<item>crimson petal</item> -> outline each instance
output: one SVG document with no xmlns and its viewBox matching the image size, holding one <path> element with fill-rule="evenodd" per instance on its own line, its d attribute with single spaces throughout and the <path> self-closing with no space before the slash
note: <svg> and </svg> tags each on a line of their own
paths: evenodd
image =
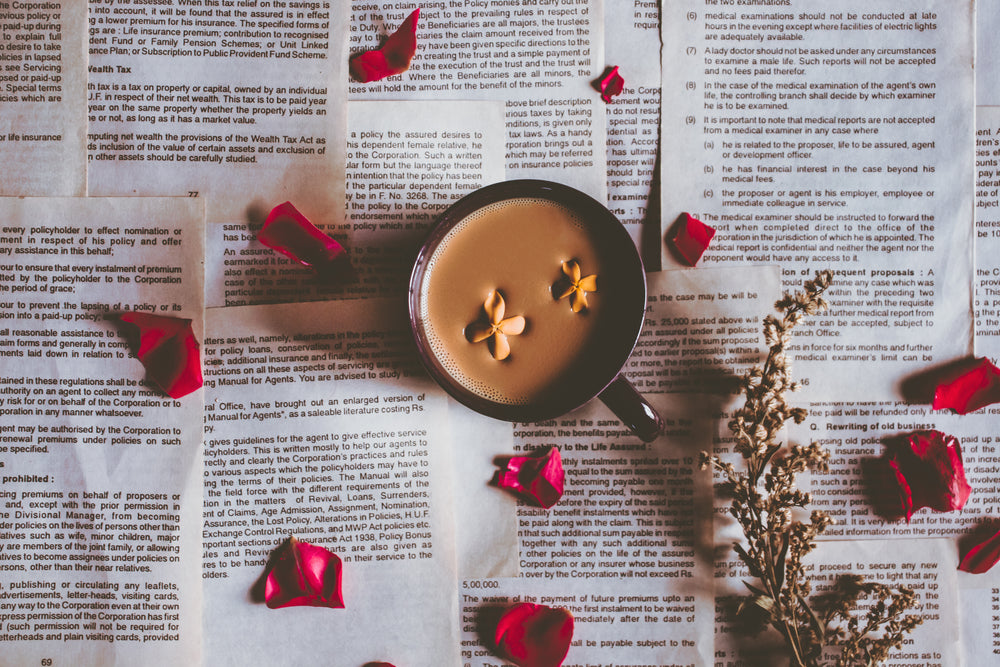
<svg viewBox="0 0 1000 667">
<path fill-rule="evenodd" d="M 601 99 L 607 103 L 611 102 L 613 97 L 622 93 L 624 88 L 624 80 L 619 73 L 619 67 L 615 66 L 611 70 L 600 82 Z"/>
<path fill-rule="evenodd" d="M 549 508 L 556 504 L 561 497 L 564 487 L 564 473 L 559 450 L 552 446 L 546 453 L 535 456 L 513 456 L 499 473 L 498 482 L 501 488 L 509 489 L 531 499 L 542 507 Z"/>
<path fill-rule="evenodd" d="M 905 514 L 907 522 L 909 522 L 914 511 L 912 490 L 901 470 L 897 460 L 894 458 L 888 462 L 894 474 L 894 478 L 898 485 L 899 497 L 900 504 Z"/>
<path fill-rule="evenodd" d="M 691 266 L 695 266 L 709 245 L 715 234 L 715 229 L 684 212 L 684 218 L 672 242 L 677 250 Z"/>
<path fill-rule="evenodd" d="M 972 548 L 962 559 L 959 565 L 960 570 L 975 574 L 980 574 L 986 572 L 995 565 L 1000 558 L 1000 530 L 991 537 Z"/>
<path fill-rule="evenodd" d="M 265 601 L 268 607 L 273 609 L 294 606 L 310 606 L 336 608 L 344 608 L 341 590 L 342 566 L 339 556 L 322 547 L 299 541 L 291 536 L 277 554 L 277 560 L 267 575 L 265 583 Z"/>
<path fill-rule="evenodd" d="M 314 225 L 288 201 L 272 209 L 257 237 L 260 242 L 302 264 L 322 270 L 330 269 L 336 263 L 346 260 L 346 251 L 339 243 L 325 234 Z"/>
<path fill-rule="evenodd" d="M 939 512 L 961 510 L 972 491 L 966 480 L 959 441 L 954 437 L 935 430 L 912 432 L 908 439 L 909 449 L 901 448 L 890 461 L 900 485 L 903 506 L 908 522 L 913 513 L 923 507 L 928 507 Z"/>
<path fill-rule="evenodd" d="M 375 81 L 404 72 L 409 68 L 410 62 L 416 51 L 416 30 L 420 9 L 418 8 L 409 15 L 394 33 L 389 36 L 380 48 L 361 53 L 351 58 L 349 65 L 351 74 L 358 82 L 365 83 Z"/>
<path fill-rule="evenodd" d="M 140 336 L 140 342 L 137 357 L 147 370 L 148 376 L 170 396 L 175 399 L 180 398 L 203 386 L 199 343 L 195 338 L 190 319 L 136 312 L 126 312 L 119 316 L 120 320 L 138 327 Z"/>
<path fill-rule="evenodd" d="M 573 616 L 568 610 L 525 602 L 514 605 L 499 620 L 495 634 L 495 641 L 498 649 L 504 657 L 520 667 L 561 667 L 571 644 L 574 626 Z"/>
<path fill-rule="evenodd" d="M 934 410 L 950 408 L 961 415 L 1000 401 L 1000 371 L 987 357 L 977 360 L 977 365 L 953 380 L 937 385 L 932 406 Z"/>
</svg>

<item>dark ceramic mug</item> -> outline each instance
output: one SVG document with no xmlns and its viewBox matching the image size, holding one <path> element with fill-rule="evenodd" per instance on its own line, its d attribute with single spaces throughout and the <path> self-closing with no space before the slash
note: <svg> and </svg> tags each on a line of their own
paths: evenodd
<svg viewBox="0 0 1000 667">
<path fill-rule="evenodd" d="M 643 441 L 652 441 L 663 431 L 660 417 L 622 373 L 641 331 L 646 309 L 646 279 L 641 259 L 626 229 L 605 206 L 583 193 L 559 183 L 537 180 L 513 180 L 486 186 L 458 200 L 441 215 L 418 254 L 410 279 L 409 306 L 410 323 L 420 356 L 432 377 L 459 402 L 483 414 L 508 421 L 533 422 L 556 418 L 598 397 Z M 597 266 L 596 289 L 582 295 L 588 305 L 577 310 L 572 307 L 574 285 L 594 286 L 579 279 Z M 515 318 L 498 329 L 491 323 L 489 302 L 495 292 L 504 297 L 504 310 L 497 319 Z M 502 333 L 511 356 L 497 360 L 496 338 L 482 339 L 490 331 Z M 532 391 L 522 394 L 507 388 L 507 378 L 515 376 L 512 382 L 534 383 Z M 549 377 L 548 359 L 559 360 L 561 354 L 567 358 Z M 579 265 L 580 272 L 564 268 L 568 259 Z M 474 324 L 483 335 L 469 334 Z M 465 365 L 464 356 L 473 359 L 473 365 Z M 576 327 L 585 332 L 577 338 Z"/>
</svg>

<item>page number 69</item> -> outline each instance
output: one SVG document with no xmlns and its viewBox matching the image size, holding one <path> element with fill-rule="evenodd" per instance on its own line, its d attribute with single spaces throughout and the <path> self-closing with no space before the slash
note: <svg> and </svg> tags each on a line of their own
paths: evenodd
<svg viewBox="0 0 1000 667">
<path fill-rule="evenodd" d="M 50 667 L 54 664 L 52 658 L 42 658 L 40 664 L 44 667 Z"/>
</svg>

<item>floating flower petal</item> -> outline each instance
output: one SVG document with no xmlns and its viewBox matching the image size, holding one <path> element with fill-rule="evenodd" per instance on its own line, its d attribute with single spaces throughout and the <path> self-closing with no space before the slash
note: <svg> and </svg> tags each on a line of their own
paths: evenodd
<svg viewBox="0 0 1000 667">
<path fill-rule="evenodd" d="M 404 72 L 409 68 L 410 62 L 416 51 L 416 29 L 420 11 L 419 7 L 409 15 L 394 33 L 390 35 L 379 49 L 363 52 L 350 59 L 350 72 L 354 79 L 362 83 L 375 81 Z"/>
<path fill-rule="evenodd" d="M 267 575 L 265 583 L 265 601 L 268 607 L 273 609 L 294 606 L 311 606 L 335 608 L 344 608 L 341 590 L 342 565 L 339 557 L 325 548 L 299 541 L 293 536 L 278 549 L 277 560 Z"/>
<path fill-rule="evenodd" d="M 347 260 L 346 251 L 337 241 L 328 236 L 314 225 L 288 201 L 272 209 L 258 235 L 258 240 L 265 245 L 289 257 L 295 261 L 322 271 L 332 270 Z"/>
<path fill-rule="evenodd" d="M 179 399 L 203 386 L 199 343 L 195 338 L 190 319 L 136 312 L 125 312 L 120 315 L 120 320 L 139 328 L 140 341 L 137 357 L 146 368 L 148 376 L 172 398 Z"/>
<path fill-rule="evenodd" d="M 506 306 L 505 301 L 501 293 L 497 290 L 493 290 L 488 294 L 483 306 L 484 311 L 492 325 L 495 325 L 502 321 L 505 311 Z"/>
<path fill-rule="evenodd" d="M 965 414 L 994 403 L 1000 402 L 1000 370 L 987 357 L 977 360 L 977 365 L 955 379 L 937 386 L 933 401 L 932 408 L 936 410 L 949 408 L 960 414 Z"/>
<path fill-rule="evenodd" d="M 622 93 L 624 88 L 624 80 L 619 73 L 619 67 L 615 66 L 610 71 L 600 82 L 601 99 L 607 103 L 611 102 L 613 97 Z"/>
<path fill-rule="evenodd" d="M 899 486 L 900 501 L 908 522 L 913 514 L 924 506 L 940 512 L 958 510 L 963 507 L 971 492 L 971 488 L 966 480 L 961 454 L 960 444 L 956 438 L 935 430 L 912 432 L 907 440 L 908 448 L 899 448 L 889 461 Z"/>
<path fill-rule="evenodd" d="M 488 348 L 494 359 L 501 361 L 509 357 L 511 351 L 508 339 L 504 333 L 498 330 L 487 340 Z"/>
<path fill-rule="evenodd" d="M 715 229 L 684 212 L 677 234 L 671 241 L 677 250 L 691 266 L 695 266 L 709 245 L 715 234 Z"/>
<path fill-rule="evenodd" d="M 573 312 L 580 312 L 588 308 L 587 292 L 596 292 L 598 288 L 598 278 L 596 274 L 583 277 L 579 263 L 574 259 L 562 263 L 563 276 L 552 287 L 553 293 L 558 300 L 570 295 L 570 304 Z"/>
<path fill-rule="evenodd" d="M 1000 530 L 991 537 L 972 548 L 962 559 L 959 565 L 959 569 L 963 571 L 975 574 L 980 574 L 985 572 L 992 568 L 1000 558 Z"/>
<path fill-rule="evenodd" d="M 559 450 L 552 446 L 546 453 L 535 456 L 513 456 L 498 473 L 498 485 L 502 488 L 509 489 L 533 500 L 542 507 L 548 509 L 558 502 L 564 490 L 564 473 Z"/>
<path fill-rule="evenodd" d="M 572 639 L 574 625 L 573 616 L 568 610 L 529 603 L 519 603 L 507 611 L 498 622 L 495 635 L 496 645 L 502 656 L 520 667 L 560 667 L 568 652 Z"/>
<path fill-rule="evenodd" d="M 505 310 L 505 301 L 499 291 L 493 290 L 488 294 L 483 306 L 483 311 L 486 316 L 486 322 L 481 319 L 468 324 L 465 330 L 465 335 L 468 342 L 477 343 L 486 340 L 491 354 L 497 360 L 505 360 L 510 354 L 510 348 L 507 336 L 520 335 L 526 327 L 525 317 L 519 316 L 504 318 Z"/>
</svg>

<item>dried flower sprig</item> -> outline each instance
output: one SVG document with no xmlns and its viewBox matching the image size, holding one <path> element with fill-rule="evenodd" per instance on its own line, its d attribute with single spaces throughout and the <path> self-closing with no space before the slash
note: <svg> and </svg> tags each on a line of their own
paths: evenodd
<svg viewBox="0 0 1000 667">
<path fill-rule="evenodd" d="M 922 617 L 905 612 L 917 604 L 915 591 L 907 587 L 894 588 L 881 583 L 866 581 L 860 575 L 848 574 L 838 578 L 836 593 L 830 597 L 829 604 L 825 605 L 822 617 L 827 629 L 826 644 L 840 647 L 841 651 L 836 663 L 837 667 L 852 667 L 856 665 L 877 665 L 886 660 L 890 652 L 899 649 L 905 636 L 922 622 Z M 857 609 L 867 609 L 867 613 L 861 614 Z"/>
<path fill-rule="evenodd" d="M 793 445 L 783 449 L 779 434 L 789 420 L 800 423 L 807 417 L 806 409 L 788 406 L 784 394 L 799 387 L 792 379 L 787 351 L 792 329 L 806 317 L 828 308 L 823 294 L 832 282 L 832 272 L 824 271 L 804 283 L 804 291 L 781 298 L 774 306 L 783 316 L 767 315 L 762 329 L 769 352 L 763 367 L 753 367 L 741 382 L 746 403 L 736 411 L 728 426 L 735 436 L 735 448 L 745 460 L 747 471 L 738 471 L 733 464 L 702 452 L 701 468 L 712 467 L 723 474 L 732 499 L 730 512 L 742 528 L 747 545 L 736 543 L 734 549 L 760 586 L 747 584 L 751 594 L 740 608 L 762 610 L 768 624 L 784 636 L 794 666 L 818 667 L 825 646 L 841 647 L 838 667 L 878 664 L 891 648 L 900 646 L 905 635 L 920 622 L 919 616 L 903 614 L 917 603 L 911 589 L 890 587 L 853 578 L 844 578 L 830 599 L 815 605 L 810 603 L 811 585 L 802 561 L 816 546 L 816 539 L 834 520 L 823 511 L 812 510 L 808 523 L 794 519 L 796 513 L 804 510 L 811 501 L 810 494 L 795 488 L 796 475 L 807 470 L 827 471 L 830 453 L 815 442 L 807 446 Z M 857 610 L 862 598 L 875 600 L 866 614 Z"/>
</svg>

